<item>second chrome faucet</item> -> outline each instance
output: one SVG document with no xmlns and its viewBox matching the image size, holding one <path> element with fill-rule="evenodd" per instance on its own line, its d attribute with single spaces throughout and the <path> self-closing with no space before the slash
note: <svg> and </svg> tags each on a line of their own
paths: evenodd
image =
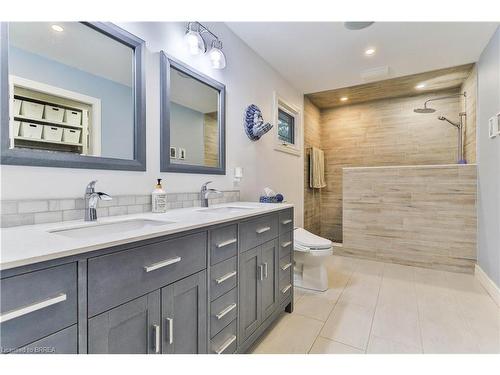
<svg viewBox="0 0 500 375">
<path fill-rule="evenodd" d="M 208 207 L 208 201 L 210 194 L 222 194 L 222 192 L 220 191 L 215 189 L 211 189 L 207 188 L 207 185 L 211 183 L 213 181 L 209 181 L 203 184 L 202 184 L 200 192 L 201 203 L 201 207 Z"/>
</svg>

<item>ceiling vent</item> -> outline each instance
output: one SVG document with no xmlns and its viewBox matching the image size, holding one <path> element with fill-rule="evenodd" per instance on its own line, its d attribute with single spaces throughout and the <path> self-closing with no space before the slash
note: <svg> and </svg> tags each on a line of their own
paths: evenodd
<svg viewBox="0 0 500 375">
<path fill-rule="evenodd" d="M 361 72 L 361 76 L 364 81 L 371 81 L 384 79 L 388 77 L 389 75 L 389 70 L 390 72 L 389 66 L 381 66 L 383 67 L 378 67 L 370 69 L 365 70 Z"/>
</svg>

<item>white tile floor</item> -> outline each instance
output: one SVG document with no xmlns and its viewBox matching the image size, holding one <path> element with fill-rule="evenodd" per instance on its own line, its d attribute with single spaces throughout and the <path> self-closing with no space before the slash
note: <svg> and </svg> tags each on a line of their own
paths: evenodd
<svg viewBox="0 0 500 375">
<path fill-rule="evenodd" d="M 295 311 L 291 314 L 283 313 L 281 317 L 252 349 L 253 353 L 455 353 L 500 353 L 500 309 L 472 275 L 454 273 L 344 257 L 333 256 L 328 259 L 329 283 L 330 289 L 323 293 L 295 289 Z"/>
</svg>

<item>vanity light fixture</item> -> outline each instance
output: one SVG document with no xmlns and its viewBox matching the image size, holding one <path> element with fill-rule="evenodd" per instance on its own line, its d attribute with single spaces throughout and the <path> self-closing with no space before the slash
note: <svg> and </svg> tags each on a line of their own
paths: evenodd
<svg viewBox="0 0 500 375">
<path fill-rule="evenodd" d="M 61 26 L 56 24 L 52 24 L 54 25 L 51 25 L 52 30 L 57 31 L 55 32 L 60 32 L 64 31 L 64 28 Z"/>
<path fill-rule="evenodd" d="M 364 53 L 365 53 L 366 56 L 370 56 L 374 55 L 376 51 L 375 48 L 369 48 L 367 49 L 366 49 Z"/>
<path fill-rule="evenodd" d="M 342 97 L 341 96 L 340 101 L 344 102 L 348 100 L 348 97 Z"/>
<path fill-rule="evenodd" d="M 217 39 L 212 41 L 212 47 L 209 52 L 209 56 L 212 64 L 213 69 L 224 69 L 226 65 L 226 61 L 224 53 L 222 51 L 222 42 Z"/>
<path fill-rule="evenodd" d="M 186 32 L 184 37 L 188 48 L 188 50 L 191 55 L 195 55 L 202 54 L 206 52 L 206 45 L 204 40 L 201 35 L 202 29 L 200 24 L 196 22 L 189 22 L 187 26 Z"/>
<path fill-rule="evenodd" d="M 197 55 L 207 53 L 207 44 L 205 38 L 211 38 L 211 48 L 208 53 L 213 69 L 224 69 L 226 66 L 226 58 L 222 50 L 222 43 L 217 36 L 206 27 L 198 22 L 188 22 L 186 29 L 185 39 L 189 50 L 192 55 Z"/>
<path fill-rule="evenodd" d="M 419 90 L 420 90 L 426 87 L 425 83 L 419 83 L 421 84 L 418 84 L 414 87 Z"/>
</svg>

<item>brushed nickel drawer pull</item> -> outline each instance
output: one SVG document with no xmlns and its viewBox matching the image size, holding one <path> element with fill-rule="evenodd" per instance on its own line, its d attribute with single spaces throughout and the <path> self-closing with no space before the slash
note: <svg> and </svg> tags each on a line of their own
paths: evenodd
<svg viewBox="0 0 500 375">
<path fill-rule="evenodd" d="M 257 234 L 261 234 L 266 232 L 272 229 L 270 228 L 272 227 L 262 227 L 264 228 L 257 229 L 256 232 Z"/>
<path fill-rule="evenodd" d="M 220 243 L 216 245 L 217 248 L 221 248 L 235 243 L 237 242 L 237 238 L 233 238 L 233 239 L 228 240 Z"/>
<path fill-rule="evenodd" d="M 215 280 L 217 284 L 220 284 L 225 281 L 233 277 L 237 274 L 237 271 L 233 271 L 229 273 L 228 273 L 221 277 Z"/>
<path fill-rule="evenodd" d="M 286 225 L 292 222 L 292 221 L 291 219 L 287 219 L 282 221 L 282 225 Z"/>
<path fill-rule="evenodd" d="M 67 294 L 63 293 L 54 297 L 38 302 L 13 310 L 4 313 L 0 315 L 0 324 L 8 321 L 28 314 L 65 301 L 67 298 Z"/>
<path fill-rule="evenodd" d="M 154 335 L 154 351 L 155 353 L 159 353 L 160 351 L 160 326 L 158 325 L 153 325 Z"/>
<path fill-rule="evenodd" d="M 267 278 L 268 276 L 268 264 L 266 261 L 264 264 L 264 278 Z"/>
<path fill-rule="evenodd" d="M 288 292 L 288 291 L 291 287 L 293 285 L 289 284 L 284 288 L 282 289 L 282 293 L 284 294 Z"/>
<path fill-rule="evenodd" d="M 173 334 L 173 318 L 166 318 L 168 325 L 168 344 L 173 344 L 174 340 Z"/>
<path fill-rule="evenodd" d="M 288 241 L 281 244 L 282 249 L 283 248 L 285 248 L 291 245 L 292 243 L 292 241 Z"/>
<path fill-rule="evenodd" d="M 288 263 L 284 265 L 280 268 L 283 270 L 284 271 L 291 267 L 292 265 L 292 263 Z"/>
<path fill-rule="evenodd" d="M 224 342 L 220 348 L 216 350 L 217 355 L 218 354 L 222 354 L 236 339 L 236 336 L 234 335 L 232 335 L 229 339 Z"/>
<path fill-rule="evenodd" d="M 216 313 L 216 317 L 219 321 L 221 319 L 230 312 L 236 308 L 236 303 L 233 303 L 231 304 L 217 314 Z"/>
<path fill-rule="evenodd" d="M 149 266 L 145 266 L 144 268 L 146 272 L 150 272 L 167 266 L 180 262 L 182 258 L 178 256 L 173 258 L 172 258 L 153 264 Z"/>
</svg>

